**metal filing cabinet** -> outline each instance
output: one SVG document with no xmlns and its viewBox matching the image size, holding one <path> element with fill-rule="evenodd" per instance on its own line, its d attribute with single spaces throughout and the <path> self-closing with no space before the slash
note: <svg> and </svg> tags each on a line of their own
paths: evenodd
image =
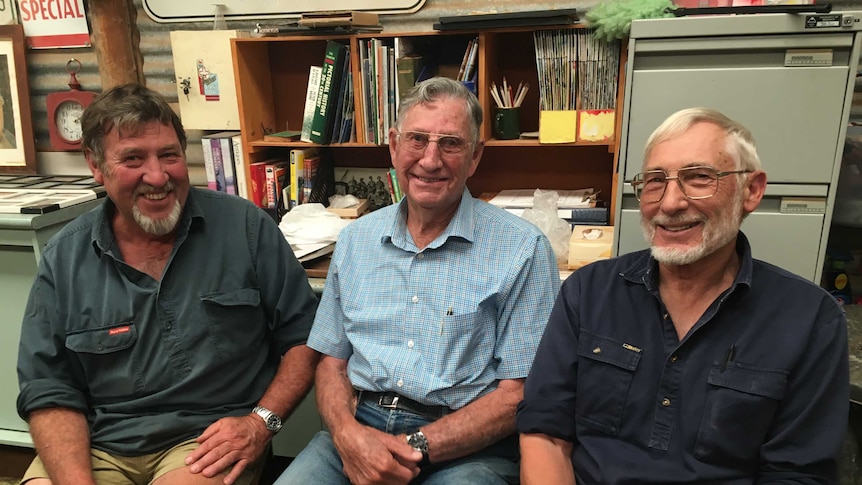
<svg viewBox="0 0 862 485">
<path fill-rule="evenodd" d="M 41 252 L 48 239 L 73 219 L 101 203 L 103 199 L 97 199 L 75 205 L 53 212 L 38 215 L 0 214 L 0 309 L 0 388 L 7 390 L 0 397 L 0 444 L 24 446 L 32 446 L 26 423 L 17 416 L 16 405 L 18 385 L 16 369 L 21 326 L 26 302 L 37 272 Z"/>
<path fill-rule="evenodd" d="M 819 283 L 823 263 L 860 48 L 860 12 L 845 12 L 825 15 L 785 14 L 692 17 L 634 21 L 631 30 L 619 169 L 615 243 L 616 255 L 647 248 L 640 229 L 639 208 L 628 181 L 641 170 L 644 144 L 651 133 L 667 116 L 679 109 L 700 106 L 714 108 L 743 123 L 753 132 L 768 180 L 767 192 L 759 208 L 744 221 L 742 228 L 751 242 L 755 256 Z M 813 197 L 816 202 L 805 209 L 781 210 L 781 201 L 799 197 Z"/>
</svg>

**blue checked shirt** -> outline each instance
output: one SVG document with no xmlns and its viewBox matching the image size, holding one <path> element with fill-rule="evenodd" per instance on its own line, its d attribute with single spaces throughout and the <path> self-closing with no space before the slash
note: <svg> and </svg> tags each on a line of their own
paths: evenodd
<svg viewBox="0 0 862 485">
<path fill-rule="evenodd" d="M 397 393 L 423 403 L 458 409 L 496 388 L 497 380 L 526 378 L 559 288 L 559 274 L 549 241 L 536 226 L 489 204 L 475 199 L 465 190 L 458 210 L 446 230 L 422 251 L 418 249 L 406 227 L 406 202 L 365 215 L 341 231 L 308 344 L 324 354 L 348 360 L 348 376 L 353 386 L 360 390 Z"/>
</svg>

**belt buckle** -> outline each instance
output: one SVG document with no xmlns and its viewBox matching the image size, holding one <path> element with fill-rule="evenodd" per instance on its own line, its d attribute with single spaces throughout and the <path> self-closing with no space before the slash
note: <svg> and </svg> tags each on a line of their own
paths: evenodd
<svg viewBox="0 0 862 485">
<path fill-rule="evenodd" d="M 399 396 L 391 396 L 391 402 L 387 403 L 383 401 L 389 400 L 389 396 L 383 395 L 378 400 L 377 404 L 381 407 L 391 409 L 398 409 Z"/>
</svg>

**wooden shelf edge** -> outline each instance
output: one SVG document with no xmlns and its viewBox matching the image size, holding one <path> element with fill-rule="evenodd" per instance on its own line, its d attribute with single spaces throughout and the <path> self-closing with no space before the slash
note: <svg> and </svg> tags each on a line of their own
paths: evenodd
<svg viewBox="0 0 862 485">
<path fill-rule="evenodd" d="M 282 142 L 280 141 L 269 141 L 258 140 L 247 143 L 252 147 L 276 147 L 299 148 L 322 147 L 360 147 L 375 148 L 388 147 L 388 145 L 380 145 L 352 142 L 348 143 L 330 144 L 326 145 L 297 141 Z"/>
<path fill-rule="evenodd" d="M 507 140 L 489 139 L 485 141 L 485 146 L 506 147 L 544 147 L 579 146 L 593 146 L 608 147 L 610 154 L 615 150 L 615 140 L 600 142 L 586 142 L 556 143 L 541 143 L 536 139 L 523 139 Z"/>
</svg>

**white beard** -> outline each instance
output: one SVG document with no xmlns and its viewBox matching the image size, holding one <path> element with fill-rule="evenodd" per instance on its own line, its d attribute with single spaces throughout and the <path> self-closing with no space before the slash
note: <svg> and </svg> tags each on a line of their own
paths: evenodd
<svg viewBox="0 0 862 485">
<path fill-rule="evenodd" d="M 654 259 L 663 264 L 683 266 L 694 263 L 713 253 L 730 242 L 737 236 L 742 220 L 742 197 L 739 193 L 733 200 L 730 210 L 720 211 L 717 218 L 710 220 L 701 216 L 694 218 L 657 216 L 650 220 L 641 217 L 641 227 L 645 240 L 650 244 L 651 253 Z M 662 247 L 654 245 L 655 229 L 657 225 L 679 225 L 702 221 L 702 241 L 694 247 Z"/>
</svg>

